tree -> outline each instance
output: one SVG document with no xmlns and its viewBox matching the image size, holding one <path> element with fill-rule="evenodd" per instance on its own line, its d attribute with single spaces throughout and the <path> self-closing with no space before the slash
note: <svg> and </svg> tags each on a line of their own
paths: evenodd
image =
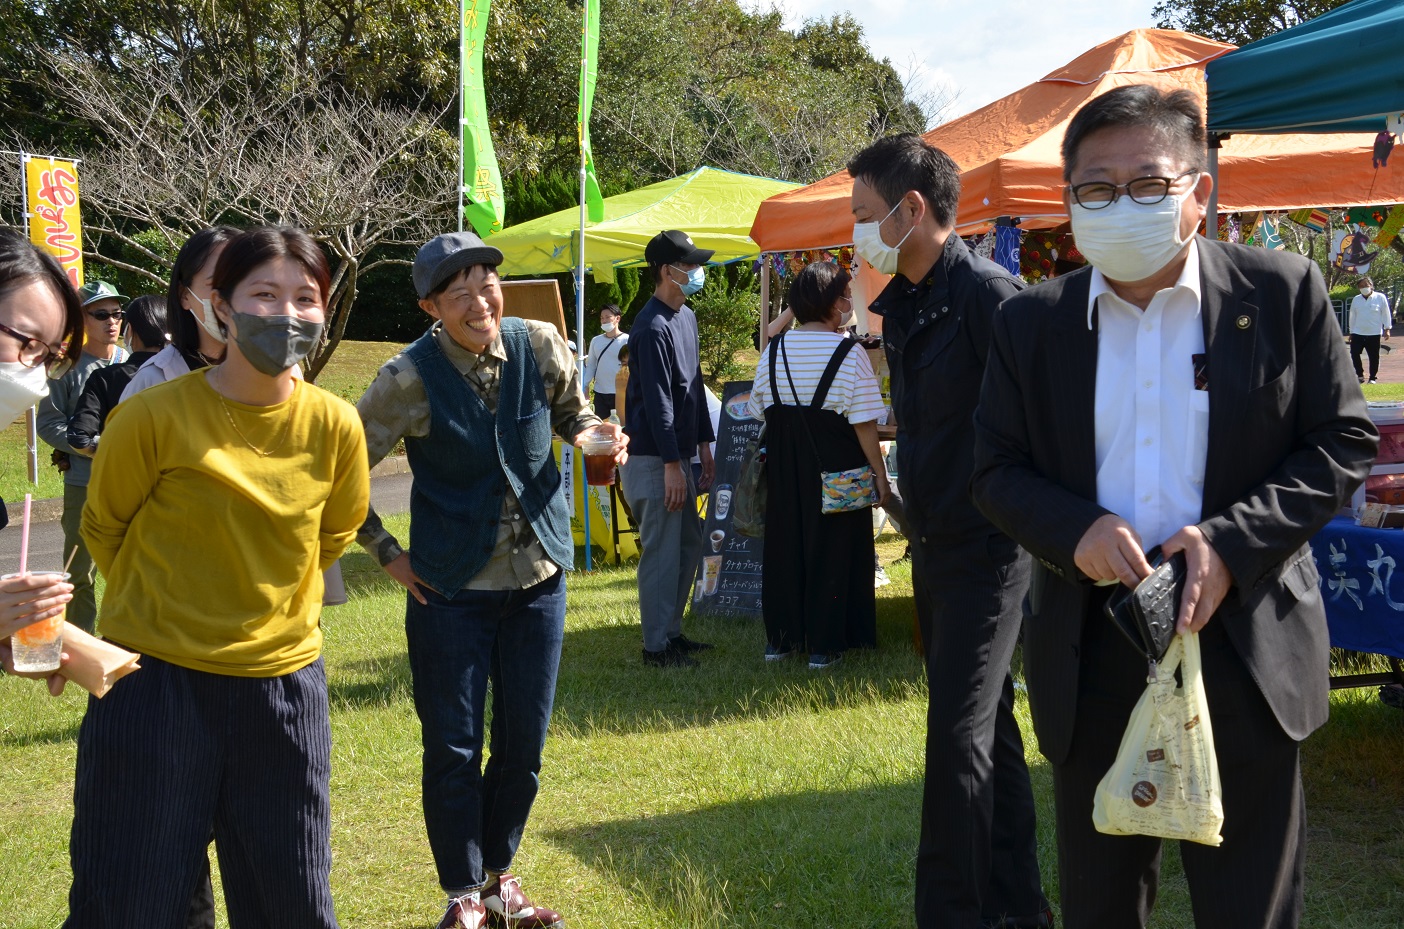
<svg viewBox="0 0 1404 929">
<path fill-rule="evenodd" d="M 454 147 L 431 119 L 414 110 L 381 106 L 327 87 L 308 74 L 272 99 L 249 83 L 232 78 L 191 86 L 183 78 L 180 62 L 149 70 L 143 86 L 113 82 L 92 62 L 56 62 L 54 88 L 81 119 L 103 131 L 102 143 L 84 160 L 85 256 L 162 284 L 180 244 L 193 232 L 212 224 L 287 224 L 305 229 L 329 254 L 333 282 L 322 341 L 307 360 L 307 376 L 314 380 L 343 337 L 355 303 L 360 275 L 389 262 L 409 264 L 404 258 L 372 255 L 387 246 L 418 245 L 453 222 L 456 158 Z"/>
<path fill-rule="evenodd" d="M 1187 31 L 1233 45 L 1245 45 L 1304 22 L 1343 4 L 1346 0 L 1160 0 L 1152 10 L 1158 27 Z"/>
</svg>

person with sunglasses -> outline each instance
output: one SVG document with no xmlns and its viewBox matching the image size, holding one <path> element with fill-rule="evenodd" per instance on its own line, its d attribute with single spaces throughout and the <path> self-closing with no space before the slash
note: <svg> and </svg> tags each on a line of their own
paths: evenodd
<svg viewBox="0 0 1404 929">
<path fill-rule="evenodd" d="M 40 402 L 37 420 L 38 436 L 56 451 L 52 459 L 64 476 L 64 503 L 62 519 L 65 561 L 74 552 L 69 571 L 74 585 L 73 599 L 68 608 L 67 620 L 88 632 L 94 632 L 97 612 L 94 585 L 95 568 L 80 535 L 81 518 L 91 471 L 90 459 L 70 445 L 67 437 L 68 423 L 76 408 L 86 382 L 94 371 L 125 360 L 126 354 L 119 344 L 125 298 L 108 281 L 94 280 L 79 288 L 79 300 L 83 315 L 84 342 L 82 351 L 73 367 L 59 379 L 51 381 L 49 395 Z"/>
</svg>

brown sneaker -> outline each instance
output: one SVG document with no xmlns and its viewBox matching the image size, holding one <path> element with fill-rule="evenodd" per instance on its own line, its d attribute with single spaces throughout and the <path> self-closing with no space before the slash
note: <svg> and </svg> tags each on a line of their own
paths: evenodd
<svg viewBox="0 0 1404 929">
<path fill-rule="evenodd" d="M 481 929 L 487 924 L 487 916 L 479 893 L 475 892 L 452 899 L 442 919 L 437 925 L 436 929 Z"/>
<path fill-rule="evenodd" d="M 507 929 L 563 929 L 566 923 L 560 914 L 531 902 L 521 891 L 519 878 L 509 873 L 503 873 L 498 878 L 497 885 L 491 889 L 485 888 L 482 893 L 482 904 L 486 911 L 487 925 Z"/>
</svg>

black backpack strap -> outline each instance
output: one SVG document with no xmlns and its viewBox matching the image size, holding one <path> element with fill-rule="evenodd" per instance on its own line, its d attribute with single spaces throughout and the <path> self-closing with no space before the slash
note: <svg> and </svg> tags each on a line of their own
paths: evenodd
<svg viewBox="0 0 1404 929">
<path fill-rule="evenodd" d="M 811 405 L 811 409 L 820 410 L 827 398 L 827 394 L 833 382 L 847 355 L 857 343 L 854 339 L 844 338 L 836 349 L 827 366 L 816 389 Z"/>
<path fill-rule="evenodd" d="M 783 332 L 771 340 L 768 347 L 769 361 L 769 389 L 773 399 L 776 396 L 778 387 L 777 378 L 777 349 L 783 336 Z"/>
</svg>

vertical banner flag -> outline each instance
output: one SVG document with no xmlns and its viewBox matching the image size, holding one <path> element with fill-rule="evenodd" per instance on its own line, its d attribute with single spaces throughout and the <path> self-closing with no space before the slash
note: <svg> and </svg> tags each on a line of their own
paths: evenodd
<svg viewBox="0 0 1404 929">
<path fill-rule="evenodd" d="M 82 241 L 78 174 L 76 162 L 24 154 L 22 158 L 24 165 L 25 198 L 30 241 L 38 248 L 54 256 L 60 263 L 76 288 L 83 285 Z"/>
<path fill-rule="evenodd" d="M 599 36 L 600 0 L 586 0 L 581 45 L 581 64 L 578 109 L 578 136 L 586 177 L 586 196 L 589 222 L 601 222 L 604 217 L 603 200 L 594 165 L 590 142 L 590 120 L 597 75 Z"/>
<path fill-rule="evenodd" d="M 502 229 L 504 210 L 501 176 L 490 133 L 483 80 L 484 47 L 491 0 L 461 0 L 461 56 L 460 117 L 463 175 L 464 215 L 483 239 Z"/>
</svg>

